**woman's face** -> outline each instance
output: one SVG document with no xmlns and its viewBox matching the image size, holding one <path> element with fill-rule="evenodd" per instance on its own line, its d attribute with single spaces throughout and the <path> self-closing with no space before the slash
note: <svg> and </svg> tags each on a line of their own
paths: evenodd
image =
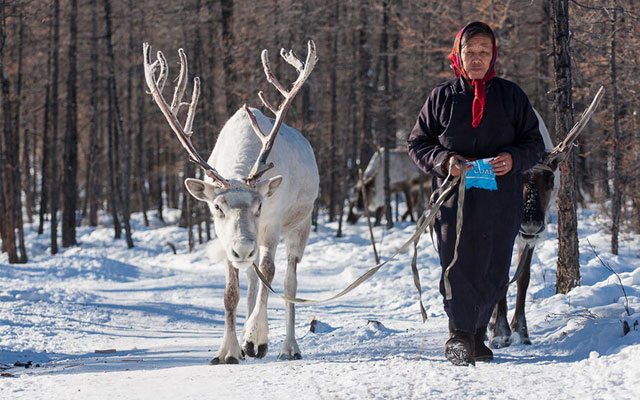
<svg viewBox="0 0 640 400">
<path fill-rule="evenodd" d="M 467 74 L 470 79 L 482 79 L 488 70 L 492 60 L 493 50 L 493 44 L 491 38 L 483 34 L 478 34 L 465 41 L 462 45 L 462 51 L 461 53 L 463 65 Z"/>
</svg>

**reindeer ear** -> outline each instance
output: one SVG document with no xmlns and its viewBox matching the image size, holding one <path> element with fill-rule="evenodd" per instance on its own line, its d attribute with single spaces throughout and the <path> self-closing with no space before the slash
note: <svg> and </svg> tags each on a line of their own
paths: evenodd
<svg viewBox="0 0 640 400">
<path fill-rule="evenodd" d="M 273 195 L 278 188 L 282 182 L 283 177 L 279 175 L 265 181 L 259 182 L 257 186 L 259 192 L 263 198 L 267 198 Z"/>
<path fill-rule="evenodd" d="M 198 179 L 189 178 L 185 180 L 185 185 L 190 194 L 200 201 L 209 201 L 213 199 L 215 195 L 216 190 L 221 189 L 217 185 L 203 181 Z"/>
</svg>

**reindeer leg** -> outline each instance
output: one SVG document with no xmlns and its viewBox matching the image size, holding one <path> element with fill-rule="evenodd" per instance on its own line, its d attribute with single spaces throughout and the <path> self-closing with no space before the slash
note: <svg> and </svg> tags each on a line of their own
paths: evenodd
<svg viewBox="0 0 640 400">
<path fill-rule="evenodd" d="M 376 209 L 375 216 L 375 221 L 374 226 L 380 226 L 381 224 L 382 217 L 384 212 L 384 207 L 380 207 Z"/>
<path fill-rule="evenodd" d="M 406 220 L 406 219 L 407 213 L 409 217 L 411 222 L 415 222 L 413 211 L 413 206 L 411 198 L 411 192 L 410 188 L 409 188 L 404 191 L 404 192 L 407 205 L 407 211 L 403 217 L 402 221 Z"/>
<path fill-rule="evenodd" d="M 236 334 L 236 310 L 239 300 L 239 271 L 229 262 L 227 262 L 227 273 L 224 299 L 225 313 L 225 329 L 221 346 L 216 357 L 211 360 L 210 364 L 214 365 L 221 364 L 238 364 L 239 360 L 244 359 L 242 350 L 238 342 Z"/>
<path fill-rule="evenodd" d="M 535 247 L 530 247 L 524 255 L 525 259 L 525 264 L 522 273 L 517 281 L 517 292 L 515 312 L 510 325 L 513 332 L 517 332 L 520 337 L 520 342 L 527 345 L 531 344 L 528 333 L 525 312 L 525 307 L 526 295 L 530 280 L 531 264 L 533 252 Z"/>
<path fill-rule="evenodd" d="M 248 284 L 247 293 L 247 317 L 251 315 L 255 307 L 258 287 L 258 278 L 253 268 L 249 268 L 245 271 L 247 271 Z"/>
<path fill-rule="evenodd" d="M 301 353 L 295 338 L 295 305 L 287 302 L 285 306 L 286 334 L 278 359 L 284 360 L 302 359 Z M 288 263 L 285 280 L 285 295 L 289 297 L 295 297 L 297 290 L 297 268 L 298 258 L 293 255 L 288 255 Z"/>
<path fill-rule="evenodd" d="M 251 357 L 263 358 L 267 354 L 268 348 L 268 334 L 267 303 L 269 292 L 265 285 L 261 284 L 258 290 L 257 301 L 252 312 L 245 325 L 243 343 L 242 348 L 246 354 Z M 261 260 L 259 269 L 269 283 L 271 283 L 275 274 L 275 266 L 273 260 L 275 253 L 275 245 L 271 248 L 261 248 Z"/>
<path fill-rule="evenodd" d="M 495 307 L 488 326 L 491 333 L 491 337 L 489 343 L 491 348 L 499 348 L 508 347 L 511 343 L 511 331 L 507 321 L 507 307 L 506 294 L 498 303 Z"/>
<path fill-rule="evenodd" d="M 300 228 L 295 230 L 285 238 L 287 249 L 288 263 L 285 280 L 285 295 L 289 297 L 295 297 L 297 290 L 297 265 L 301 258 L 307 243 L 311 225 L 311 221 L 309 217 L 302 223 Z M 295 305 L 287 302 L 285 307 L 286 329 L 286 336 L 280 351 L 279 359 L 284 360 L 302 359 L 300 350 L 295 337 Z"/>
</svg>

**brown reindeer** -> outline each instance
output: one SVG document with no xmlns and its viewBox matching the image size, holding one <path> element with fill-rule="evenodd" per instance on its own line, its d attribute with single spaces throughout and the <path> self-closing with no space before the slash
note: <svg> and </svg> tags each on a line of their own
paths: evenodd
<svg viewBox="0 0 640 400">
<path fill-rule="evenodd" d="M 523 192 L 524 212 L 516 242 L 518 246 L 518 266 L 514 277 L 510 283 L 517 282 L 517 290 L 515 311 L 510 324 L 507 321 L 507 305 L 506 294 L 496 305 L 488 327 L 490 335 L 490 346 L 494 348 L 501 348 L 509 346 L 512 342 L 511 336 L 513 331 L 519 335 L 521 343 L 531 345 L 525 314 L 525 305 L 526 295 L 530 280 L 530 270 L 532 258 L 536 245 L 544 240 L 546 233 L 546 224 L 549 218 L 549 212 L 556 196 L 559 182 L 558 165 L 566 159 L 567 155 L 575 140 L 586 125 L 602 97 L 604 91 L 601 87 L 589 108 L 585 111 L 579 122 L 575 125 L 561 144 L 553 148 L 549 133 L 540 115 L 535 111 L 539 121 L 540 131 L 546 147 L 549 152 L 538 164 L 523 173 Z"/>
</svg>

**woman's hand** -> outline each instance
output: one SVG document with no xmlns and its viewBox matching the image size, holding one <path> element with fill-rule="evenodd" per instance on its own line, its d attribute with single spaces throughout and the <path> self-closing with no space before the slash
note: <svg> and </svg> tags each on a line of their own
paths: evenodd
<svg viewBox="0 0 640 400">
<path fill-rule="evenodd" d="M 493 166 L 493 170 L 496 176 L 501 176 L 506 174 L 510 172 L 513 166 L 513 160 L 511 154 L 507 152 L 502 152 L 496 156 L 493 160 L 489 162 Z"/>
<path fill-rule="evenodd" d="M 453 155 L 446 161 L 445 166 L 446 171 L 448 172 L 451 165 L 454 165 L 453 170 L 452 168 L 451 175 L 454 177 L 461 175 L 462 171 L 460 162 L 461 164 L 466 166 L 467 171 L 473 168 L 471 165 L 467 165 L 468 160 L 465 158 L 457 154 Z"/>
</svg>

